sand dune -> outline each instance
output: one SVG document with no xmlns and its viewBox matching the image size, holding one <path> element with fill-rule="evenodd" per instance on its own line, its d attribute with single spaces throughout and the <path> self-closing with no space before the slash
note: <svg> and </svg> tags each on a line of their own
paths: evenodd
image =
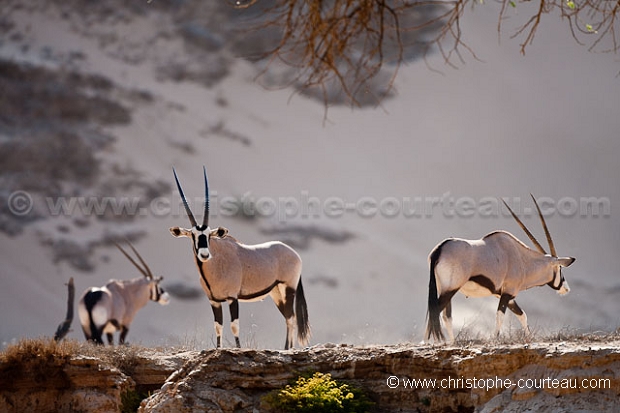
<svg viewBox="0 0 620 413">
<path fill-rule="evenodd" d="M 98 190 L 80 187 L 81 195 L 130 197 L 158 187 L 154 203 L 145 203 L 139 217 L 125 222 L 89 218 L 86 226 L 75 225 L 79 212 L 35 221 L 14 237 L 0 232 L 0 281 L 1 343 L 25 336 L 51 335 L 64 315 L 66 281 L 73 275 L 78 294 L 90 285 L 103 285 L 107 279 L 136 276 L 132 266 L 103 239 L 134 233 L 140 235 L 135 245 L 165 283 L 199 286 L 188 241 L 171 238 L 168 226 L 187 225 L 172 178 L 172 167 L 176 168 L 186 192 L 199 212 L 202 194 L 202 166 L 206 164 L 216 200 L 212 225 L 225 225 L 235 237 L 250 244 L 281 235 L 300 243 L 314 342 L 391 343 L 422 339 L 428 282 L 427 255 L 436 243 L 449 236 L 477 238 L 494 229 L 506 229 L 527 240 L 509 216 L 481 210 L 499 196 L 520 202 L 526 222 L 541 239 L 543 233 L 530 207 L 529 192 L 546 199 L 556 210 L 546 218 L 560 254 L 577 257 L 576 263 L 564 272 L 573 292 L 562 298 L 546 287 L 525 292 L 519 297 L 533 327 L 542 333 L 566 328 L 612 330 L 618 328 L 618 282 L 615 260 L 620 242 L 620 220 L 615 208 L 620 200 L 618 177 L 620 86 L 618 56 L 590 53 L 575 44 L 561 22 L 552 16 L 545 20 L 525 58 L 518 53 L 518 43 L 505 36 L 499 45 L 495 31 L 496 5 L 481 7 L 465 18 L 463 31 L 483 62 L 470 58 L 457 70 L 444 66 L 439 56 L 430 56 L 429 63 L 444 74 L 433 73 L 423 62 L 413 62 L 400 69 L 394 95 L 377 108 L 330 107 L 326 123 L 322 103 L 299 95 L 290 99 L 291 89 L 267 91 L 254 81 L 259 69 L 223 48 L 217 53 L 195 52 L 178 32 L 178 23 L 161 10 L 98 22 L 57 5 L 23 7 L 3 6 L 13 34 L 0 43 L 0 59 L 31 64 L 58 72 L 73 70 L 111 80 L 114 89 L 106 95 L 131 111 L 130 123 L 97 126 L 96 131 L 115 137 L 96 157 L 100 163 Z M 150 303 L 136 318 L 127 340 L 149 344 L 192 343 L 200 347 L 213 346 L 212 315 L 206 297 L 191 301 L 177 299 L 165 308 Z M 252 347 L 282 347 L 286 325 L 272 303 L 268 301 L 241 305 L 242 342 Z M 454 304 L 455 326 L 491 333 L 497 300 L 469 300 L 459 297 Z M 84 246 L 95 270 L 80 272 L 66 260 L 55 263 L 52 247 L 65 239 Z M 262 208 L 257 219 L 240 219 L 224 208 L 230 197 L 244 196 Z M 609 208 L 593 213 L 580 205 L 592 196 Z M 307 229 L 290 235 L 272 232 L 284 224 Z M 36 195 L 36 211 L 50 209 L 43 196 Z M 70 337 L 83 337 L 76 319 Z M 510 315 L 507 329 L 519 325 Z M 117 192 L 104 192 L 108 181 Z"/>
</svg>

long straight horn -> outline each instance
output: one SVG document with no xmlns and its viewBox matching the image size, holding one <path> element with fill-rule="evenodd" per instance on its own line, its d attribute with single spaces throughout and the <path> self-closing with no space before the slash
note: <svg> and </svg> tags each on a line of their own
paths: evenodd
<svg viewBox="0 0 620 413">
<path fill-rule="evenodd" d="M 503 202 L 519 225 L 537 248 L 540 253 L 546 254 L 546 252 L 539 242 L 536 239 L 533 235 L 522 222 L 514 212 L 508 205 L 504 199 L 502 199 L 502 203 Z"/>
<path fill-rule="evenodd" d="M 182 189 L 177 176 L 175 169 L 173 167 L 173 172 L 178 189 L 181 197 L 188 216 L 193 227 L 196 227 L 197 225 L 196 221 L 190 209 L 185 196 Z"/>
<path fill-rule="evenodd" d="M 143 267 L 147 274 L 146 277 L 150 279 L 154 279 L 153 275 L 149 267 L 138 252 L 131 243 L 127 239 L 127 242 L 131 249 L 138 258 Z"/>
<path fill-rule="evenodd" d="M 530 194 L 535 204 L 537 210 L 544 230 L 550 250 L 550 252 L 553 257 L 557 257 L 557 255 L 555 247 L 549 231 L 539 206 L 535 198 L 532 194 Z"/>
<path fill-rule="evenodd" d="M 205 199 L 204 206 L 203 225 L 204 227 L 208 227 L 209 215 L 209 209 L 210 205 L 209 198 L 209 192 L 206 168 L 207 167 L 203 166 L 203 170 L 205 185 Z"/>
<path fill-rule="evenodd" d="M 119 244 L 115 242 L 116 247 L 119 249 L 132 264 L 147 278 L 152 278 L 152 275 L 150 275 L 134 261 L 134 260 Z M 135 253 L 135 248 L 134 250 L 132 245 L 132 251 L 133 249 Z M 141 257 L 140 260 L 142 261 Z"/>
</svg>

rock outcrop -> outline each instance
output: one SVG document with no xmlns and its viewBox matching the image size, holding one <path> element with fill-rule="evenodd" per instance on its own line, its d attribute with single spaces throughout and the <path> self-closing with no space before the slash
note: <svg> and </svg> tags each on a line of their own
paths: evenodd
<svg viewBox="0 0 620 413">
<path fill-rule="evenodd" d="M 18 365 L 14 363 L 0 363 L 0 412 L 38 412 L 42 413 L 71 412 L 120 412 L 127 394 L 152 391 L 159 389 L 167 377 L 182 366 L 189 354 L 185 353 L 170 355 L 145 349 L 137 355 L 126 356 L 122 353 L 113 363 L 105 357 L 78 355 L 69 358 L 34 355 Z"/>
<path fill-rule="evenodd" d="M 501 411 L 509 409 L 523 411 L 528 406 L 549 407 L 561 410 L 583 405 L 590 409 L 605 411 L 618 410 L 620 406 L 620 349 L 616 346 L 599 345 L 585 346 L 552 344 L 546 345 L 485 348 L 440 348 L 411 346 L 359 347 L 339 346 L 314 348 L 289 352 L 244 350 L 205 351 L 168 378 L 164 386 L 142 405 L 141 412 L 191 412 L 196 410 L 214 412 L 251 412 L 264 410 L 260 400 L 261 396 L 274 389 L 282 388 L 301 373 L 309 371 L 330 372 L 333 377 L 351 382 L 364 389 L 376 403 L 377 411 L 455 411 L 472 410 Z"/>
<path fill-rule="evenodd" d="M 317 371 L 331 373 L 334 378 L 351 383 L 364 390 L 375 403 L 374 411 L 427 412 L 452 411 L 521 411 L 529 409 L 552 411 L 580 410 L 597 411 L 620 411 L 620 342 L 607 343 L 560 343 L 504 346 L 478 346 L 463 348 L 404 345 L 356 347 L 337 345 L 316 346 L 308 349 L 285 351 L 224 349 L 186 352 L 171 354 L 153 350 L 144 350 L 119 367 L 114 367 L 93 357 L 75 356 L 63 361 L 51 360 L 31 366 L 31 370 L 9 371 L 0 362 L 0 412 L 50 411 L 74 411 L 107 412 L 119 411 L 123 403 L 122 398 L 129 391 L 153 392 L 141 404 L 139 412 L 258 412 L 267 410 L 261 400 L 264 395 L 289 383 L 301 373 Z"/>
</svg>

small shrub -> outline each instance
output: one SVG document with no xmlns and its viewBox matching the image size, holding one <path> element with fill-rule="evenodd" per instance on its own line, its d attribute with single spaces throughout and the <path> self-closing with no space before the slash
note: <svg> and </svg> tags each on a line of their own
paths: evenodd
<svg viewBox="0 0 620 413">
<path fill-rule="evenodd" d="M 373 403 L 367 398 L 361 390 L 347 384 L 337 382 L 328 374 L 317 372 L 309 377 L 299 377 L 293 385 L 288 385 L 283 389 L 271 393 L 263 398 L 263 402 L 270 407 L 272 411 L 281 412 L 316 413 L 327 412 L 354 412 L 358 413 L 367 412 Z"/>
</svg>

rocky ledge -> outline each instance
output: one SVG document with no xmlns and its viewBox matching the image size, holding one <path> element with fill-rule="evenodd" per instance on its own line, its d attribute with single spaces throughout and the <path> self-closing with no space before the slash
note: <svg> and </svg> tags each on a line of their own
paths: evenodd
<svg viewBox="0 0 620 413">
<path fill-rule="evenodd" d="M 93 356 L 75 355 L 65 359 L 51 358 L 31 361 L 18 367 L 0 364 L 0 412 L 36 411 L 41 412 L 72 411 L 105 412 L 120 411 L 129 393 L 151 395 L 140 403 L 139 412 L 265 412 L 261 397 L 273 390 L 282 388 L 301 373 L 318 371 L 331 374 L 333 378 L 350 383 L 364 390 L 375 403 L 375 412 L 522 411 L 529 409 L 552 411 L 620 411 L 620 341 L 604 343 L 553 343 L 501 346 L 436 347 L 411 345 L 354 347 L 343 345 L 323 345 L 301 350 L 282 351 L 230 349 L 180 352 L 143 349 L 116 365 Z"/>
</svg>

